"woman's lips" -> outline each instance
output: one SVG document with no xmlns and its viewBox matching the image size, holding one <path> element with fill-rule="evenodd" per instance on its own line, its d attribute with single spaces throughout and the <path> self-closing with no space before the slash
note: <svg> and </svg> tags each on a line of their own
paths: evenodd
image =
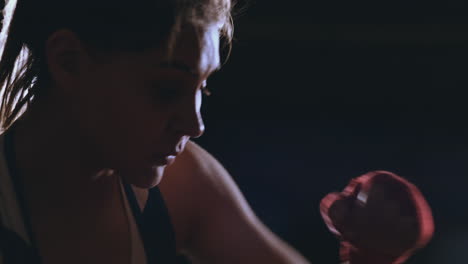
<svg viewBox="0 0 468 264">
<path fill-rule="evenodd" d="M 175 160 L 176 156 L 174 155 L 162 155 L 160 156 L 156 156 L 156 158 L 154 160 L 154 164 L 157 165 L 168 165 L 172 164 Z"/>
</svg>

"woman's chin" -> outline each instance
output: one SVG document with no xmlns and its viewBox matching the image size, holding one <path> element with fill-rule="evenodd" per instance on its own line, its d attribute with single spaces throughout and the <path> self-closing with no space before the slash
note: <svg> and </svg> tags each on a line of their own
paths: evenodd
<svg viewBox="0 0 468 264">
<path fill-rule="evenodd" d="M 137 187 L 142 188 L 149 189 L 154 187 L 158 185 L 162 179 L 166 165 L 156 165 L 147 168 L 135 169 L 131 170 L 125 169 L 118 170 L 118 175 L 120 175 L 126 183 L 131 184 Z"/>
</svg>

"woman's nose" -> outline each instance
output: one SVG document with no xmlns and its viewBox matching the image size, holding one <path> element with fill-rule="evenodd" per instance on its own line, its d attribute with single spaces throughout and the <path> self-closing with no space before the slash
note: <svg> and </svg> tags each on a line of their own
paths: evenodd
<svg viewBox="0 0 468 264">
<path fill-rule="evenodd" d="M 191 117 L 187 117 L 187 122 L 185 130 L 186 134 L 192 138 L 196 138 L 202 136 L 205 130 L 205 127 L 202 116 L 200 112 L 201 111 L 195 111 L 189 116 Z"/>
<path fill-rule="evenodd" d="M 192 103 L 180 107 L 177 111 L 176 117 L 173 121 L 173 129 L 175 129 L 176 133 L 180 134 L 194 138 L 200 137 L 205 131 L 205 127 L 200 109 L 201 106 L 200 103 L 195 102 L 195 105 L 192 101 Z"/>
</svg>

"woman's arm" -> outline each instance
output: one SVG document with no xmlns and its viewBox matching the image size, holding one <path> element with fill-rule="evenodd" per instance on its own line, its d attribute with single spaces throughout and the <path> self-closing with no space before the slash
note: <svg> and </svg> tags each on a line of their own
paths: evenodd
<svg viewBox="0 0 468 264">
<path fill-rule="evenodd" d="M 185 251 L 195 262 L 206 263 L 243 263 L 300 264 L 309 262 L 294 249 L 270 231 L 257 217 L 248 204 L 230 175 L 214 157 L 193 142 L 188 142 L 186 149 L 168 169 L 160 188 L 167 199 L 171 215 L 175 215 L 176 229 L 179 250 Z M 432 218 L 429 207 L 425 202 L 424 198 L 414 186 L 400 178 L 396 183 L 393 177 L 387 180 L 389 172 L 372 172 L 352 181 L 342 194 L 330 194 L 321 201 L 322 213 L 330 230 L 341 237 L 341 233 L 345 234 L 342 244 L 356 240 L 347 234 L 354 234 L 360 238 L 358 245 L 366 245 L 357 251 L 352 245 L 342 247 L 340 254 L 343 260 L 350 264 L 401 264 L 417 248 L 423 247 L 429 240 L 433 231 Z M 368 196 L 368 206 L 353 210 L 358 191 L 370 189 L 382 195 L 384 190 L 391 189 L 393 195 L 397 192 L 407 193 L 402 201 L 391 199 L 380 199 L 372 194 Z M 380 211 L 390 212 L 387 207 L 396 201 L 399 208 L 414 204 L 410 212 L 415 215 L 410 222 L 401 220 L 398 212 L 392 217 L 386 217 Z M 378 184 L 364 179 L 384 179 Z M 346 215 L 349 210 L 361 214 Z M 369 178 L 375 173 L 378 177 Z M 418 235 L 417 241 L 411 238 Z M 384 189 L 378 191 L 379 186 Z M 388 249 L 392 253 L 387 255 Z M 366 247 L 370 250 L 361 250 Z"/>
<path fill-rule="evenodd" d="M 270 231 L 257 217 L 252 210 L 229 174 L 217 160 L 207 152 L 193 142 L 189 142 L 185 150 L 178 159 L 179 164 L 178 168 L 170 168 L 168 177 L 183 177 L 183 181 L 185 193 L 180 195 L 186 195 L 186 200 L 189 201 L 191 216 L 190 227 L 185 228 L 188 232 L 184 246 L 184 250 L 195 262 L 206 263 L 243 263 L 300 264 L 309 262 L 295 250 Z M 181 172 L 185 175 L 179 176 Z"/>
</svg>

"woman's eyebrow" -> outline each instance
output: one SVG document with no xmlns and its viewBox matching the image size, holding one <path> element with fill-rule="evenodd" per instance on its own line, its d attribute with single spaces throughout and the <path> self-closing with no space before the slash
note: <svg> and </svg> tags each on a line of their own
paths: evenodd
<svg viewBox="0 0 468 264">
<path fill-rule="evenodd" d="M 167 68 L 174 68 L 178 70 L 186 72 L 192 74 L 196 74 L 196 73 L 193 68 L 189 66 L 189 65 L 179 61 L 164 61 L 156 65 L 156 67 Z"/>
<path fill-rule="evenodd" d="M 172 68 L 188 73 L 197 77 L 203 76 L 203 74 L 199 72 L 192 67 L 191 67 L 187 64 L 181 61 L 164 61 L 162 62 L 157 64 L 156 67 L 167 68 Z M 220 70 L 221 66 L 222 65 L 218 64 L 213 69 L 208 72 L 206 76 L 210 75 L 215 72 Z"/>
</svg>

